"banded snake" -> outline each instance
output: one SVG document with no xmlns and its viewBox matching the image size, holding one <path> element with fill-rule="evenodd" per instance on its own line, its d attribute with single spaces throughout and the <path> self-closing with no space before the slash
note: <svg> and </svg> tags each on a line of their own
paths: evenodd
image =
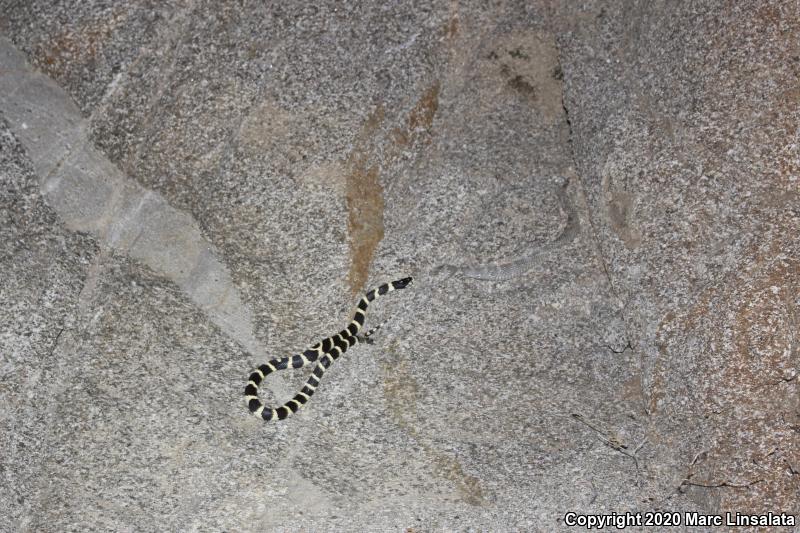
<svg viewBox="0 0 800 533">
<path fill-rule="evenodd" d="M 249 376 L 247 385 L 244 392 L 246 402 L 250 411 L 264 420 L 282 420 L 294 414 L 310 400 L 327 368 L 351 347 L 360 342 L 365 342 L 378 327 L 362 335 L 358 335 L 364 325 L 367 308 L 372 301 L 392 291 L 403 289 L 412 282 L 411 276 L 385 284 L 366 293 L 358 303 L 352 320 L 345 329 L 315 344 L 300 354 L 271 360 L 257 367 Z M 316 365 L 302 389 L 291 399 L 278 408 L 267 407 L 258 397 L 258 390 L 263 381 L 269 374 L 281 370 L 302 368 L 315 362 Z"/>
</svg>

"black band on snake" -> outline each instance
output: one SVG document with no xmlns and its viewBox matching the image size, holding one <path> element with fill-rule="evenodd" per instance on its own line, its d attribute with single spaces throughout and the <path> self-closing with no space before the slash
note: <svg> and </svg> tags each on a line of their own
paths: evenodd
<svg viewBox="0 0 800 533">
<path fill-rule="evenodd" d="M 250 375 L 244 394 L 249 410 L 264 420 L 282 420 L 295 413 L 307 403 L 319 385 L 321 379 L 328 367 L 351 347 L 366 340 L 377 328 L 373 329 L 362 336 L 358 335 L 364 325 L 367 308 L 372 301 L 394 290 L 403 289 L 411 283 L 412 278 L 408 277 L 384 284 L 366 293 L 358 303 L 352 320 L 346 328 L 314 345 L 300 354 L 271 360 L 255 369 Z M 258 399 L 258 388 L 267 375 L 280 370 L 301 368 L 316 361 L 316 365 L 302 389 L 294 397 L 278 408 L 269 408 Z"/>
</svg>

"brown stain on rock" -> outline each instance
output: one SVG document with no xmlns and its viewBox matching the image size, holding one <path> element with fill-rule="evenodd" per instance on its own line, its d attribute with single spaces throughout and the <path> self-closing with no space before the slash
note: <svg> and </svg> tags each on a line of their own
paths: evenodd
<svg viewBox="0 0 800 533">
<path fill-rule="evenodd" d="M 548 122 L 555 123 L 563 120 L 563 83 L 558 51 L 554 35 L 546 32 L 526 31 L 507 34 L 500 39 L 490 53 L 489 57 L 499 70 L 500 77 L 504 80 L 507 87 L 530 105 L 537 109 Z"/>
<path fill-rule="evenodd" d="M 370 164 L 366 154 L 352 154 L 349 161 L 350 171 L 347 175 L 346 184 L 346 205 L 348 216 L 347 226 L 350 238 L 349 243 L 351 262 L 348 278 L 351 294 L 359 293 L 365 285 L 369 272 L 369 268 L 374 252 L 384 235 L 383 215 L 384 209 L 383 188 L 379 180 L 379 170 L 376 164 Z"/>
<path fill-rule="evenodd" d="M 36 55 L 38 66 L 51 77 L 58 78 L 64 74 L 70 69 L 74 70 L 77 65 L 91 65 L 96 60 L 98 53 L 109 40 L 116 28 L 123 24 L 128 17 L 120 8 L 112 10 L 100 17 L 82 22 L 77 28 L 67 28 L 52 36 L 50 40 L 38 45 Z"/>
<path fill-rule="evenodd" d="M 791 68 L 800 51 L 800 19 L 789 15 L 788 3 L 766 3 L 746 17 L 736 17 L 743 23 L 733 32 L 724 24 L 708 35 L 708 53 L 701 58 L 703 64 L 722 66 L 704 75 L 702 98 L 717 116 L 732 117 L 722 121 L 716 132 L 703 131 L 703 143 L 709 142 L 711 161 L 726 161 L 727 150 L 746 152 L 744 167 L 759 176 L 746 214 L 756 235 L 736 269 L 704 297 L 705 308 L 694 308 L 669 326 L 686 337 L 675 342 L 686 343 L 693 334 L 702 354 L 695 372 L 703 377 L 693 400 L 709 412 L 702 429 L 707 432 L 704 457 L 691 468 L 692 482 L 713 486 L 696 488 L 701 495 L 710 495 L 720 510 L 741 510 L 745 512 L 800 512 L 800 349 L 798 345 L 798 309 L 800 302 L 800 250 L 798 246 L 796 116 L 799 97 Z M 757 98 L 753 97 L 765 75 L 775 82 L 776 91 L 767 90 Z M 753 61 L 753 51 L 758 51 L 759 61 Z"/>
<path fill-rule="evenodd" d="M 614 164 L 607 164 L 603 170 L 601 185 L 603 194 L 605 215 L 610 227 L 623 242 L 628 249 L 637 249 L 642 243 L 642 234 L 637 226 L 634 214 L 634 206 L 635 200 L 634 195 L 624 189 L 622 185 L 614 182 L 618 180 L 624 180 L 622 174 L 625 170 L 615 168 Z"/>
<path fill-rule="evenodd" d="M 438 109 L 438 99 L 440 88 L 439 82 L 436 82 L 424 92 L 417 104 L 410 113 L 407 121 L 410 132 L 427 131 L 431 128 L 435 114 Z"/>
<path fill-rule="evenodd" d="M 797 303 L 800 292 L 800 261 L 781 245 L 790 235 L 779 233 L 768 245 L 752 247 L 742 268 L 731 273 L 725 280 L 701 295 L 695 305 L 681 316 L 665 316 L 657 335 L 661 359 L 654 373 L 654 391 L 651 397 L 651 411 L 653 415 L 701 420 L 705 426 L 702 458 L 690 467 L 687 480 L 701 499 L 712 495 L 717 509 L 742 509 L 751 512 L 783 511 L 797 512 L 796 496 L 800 491 L 800 440 L 796 437 L 800 431 L 800 350 L 797 325 Z M 701 344 L 693 350 L 706 355 L 682 362 L 671 360 L 670 353 L 684 350 L 685 343 Z M 683 383 L 688 361 L 694 377 Z"/>
<path fill-rule="evenodd" d="M 517 74 L 510 77 L 508 82 L 509 86 L 517 92 L 528 96 L 531 100 L 535 100 L 536 94 L 535 87 L 529 82 L 521 75 Z"/>
<path fill-rule="evenodd" d="M 410 371 L 407 360 L 383 363 L 384 382 L 383 387 L 388 409 L 396 424 L 403 429 L 417 441 L 431 465 L 436 475 L 452 483 L 461 500 L 473 506 L 485 506 L 487 503 L 484 497 L 480 481 L 477 477 L 467 474 L 458 460 L 440 451 L 420 437 L 419 433 L 415 428 L 415 421 L 418 417 L 418 400 L 419 386 Z"/>
<path fill-rule="evenodd" d="M 380 106 L 368 117 L 347 160 L 347 173 L 345 183 L 345 199 L 348 218 L 349 245 L 351 262 L 348 274 L 348 282 L 351 293 L 355 296 L 363 290 L 369 275 L 369 268 L 376 250 L 384 235 L 384 210 L 383 187 L 380 181 L 380 170 L 382 165 L 388 166 L 394 163 L 406 148 L 430 142 L 429 136 L 437 109 L 440 83 L 436 80 L 421 96 L 409 113 L 404 125 L 393 129 L 390 135 L 390 143 L 382 147 L 378 137 L 385 118 L 384 108 Z"/>
<path fill-rule="evenodd" d="M 442 37 L 443 39 L 451 49 L 456 42 L 460 33 L 460 19 L 459 14 L 460 8 L 458 0 L 450 0 L 448 9 L 449 13 L 448 19 L 444 23 L 442 26 Z"/>
<path fill-rule="evenodd" d="M 384 120 L 384 112 L 381 106 L 367 120 L 354 149 L 348 159 L 348 173 L 346 183 L 346 200 L 350 238 L 351 266 L 348 278 L 351 291 L 355 294 L 362 290 L 369 273 L 369 268 L 374 252 L 384 235 L 383 217 L 384 205 L 377 151 L 370 148 Z M 480 506 L 487 505 L 478 478 L 465 473 L 459 461 L 440 451 L 422 439 L 414 424 L 418 416 L 417 411 L 418 386 L 409 369 L 407 360 L 391 365 L 387 362 L 384 367 L 384 394 L 391 413 L 397 424 L 418 441 L 436 475 L 451 482 L 462 500 L 471 505 Z M 398 159 L 406 148 L 429 143 L 434 120 L 439 104 L 440 83 L 436 81 L 426 89 L 409 112 L 404 125 L 392 129 L 390 133 L 390 144 L 381 151 L 384 164 L 390 165 Z"/>
<path fill-rule="evenodd" d="M 345 184 L 345 200 L 348 217 L 347 222 L 351 263 L 348 275 L 348 284 L 353 295 L 359 293 L 365 285 L 369 272 L 369 268 L 374 252 L 384 235 L 383 214 L 384 210 L 383 189 L 379 179 L 379 165 L 371 161 L 371 152 L 369 148 L 369 142 L 384 121 L 384 108 L 379 106 L 367 119 L 354 149 L 350 154 L 347 161 L 347 172 Z"/>
<path fill-rule="evenodd" d="M 800 492 L 800 475 L 790 473 L 800 462 L 800 427 L 797 423 L 800 410 L 800 367 L 795 306 L 800 290 L 800 262 L 796 258 L 774 261 L 764 256 L 765 268 L 758 271 L 754 279 L 732 294 L 729 302 L 735 309 L 730 339 L 719 338 L 722 343 L 731 340 L 733 350 L 727 353 L 726 364 L 720 371 L 721 380 L 707 392 L 707 397 L 730 409 L 730 415 L 722 420 L 724 431 L 717 435 L 709 451 L 708 458 L 697 476 L 704 475 L 713 483 L 723 480 L 739 483 L 754 483 L 745 491 L 726 491 L 720 495 L 721 507 L 733 509 L 752 509 L 763 513 L 773 509 L 798 510 L 796 497 Z"/>
<path fill-rule="evenodd" d="M 459 33 L 459 19 L 457 15 L 451 15 L 449 20 L 445 26 L 445 36 L 447 40 L 451 42 L 455 40 Z"/>
<path fill-rule="evenodd" d="M 420 141 L 427 143 L 429 140 L 428 135 L 431 129 L 434 117 L 438 109 L 438 102 L 440 87 L 438 80 L 425 91 L 409 114 L 405 126 L 401 127 L 395 128 L 392 133 L 393 140 L 397 148 L 401 149 L 412 145 Z M 396 157 L 396 152 L 391 156 Z"/>
</svg>

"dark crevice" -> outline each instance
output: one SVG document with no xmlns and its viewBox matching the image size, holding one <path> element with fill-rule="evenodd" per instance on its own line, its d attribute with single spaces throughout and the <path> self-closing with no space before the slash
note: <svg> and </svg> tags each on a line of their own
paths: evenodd
<svg viewBox="0 0 800 533">
<path fill-rule="evenodd" d="M 564 92 L 563 81 L 562 83 L 562 96 L 561 101 L 562 109 L 564 113 L 565 120 L 568 130 L 568 139 L 567 141 L 569 146 L 570 156 L 574 167 L 576 163 L 575 153 L 573 145 L 573 132 L 572 123 L 569 114 L 569 109 L 568 109 Z"/>
<path fill-rule="evenodd" d="M 566 97 L 567 74 L 562 65 L 561 55 L 561 47 L 558 45 L 558 64 L 557 68 L 562 82 L 561 87 L 561 104 L 568 133 L 567 141 L 569 148 L 570 160 L 584 197 L 588 197 L 586 193 L 587 189 L 581 174 L 579 165 L 577 160 L 574 142 L 574 132 L 569 108 Z M 607 266 L 607 262 L 603 254 L 598 233 L 594 225 L 593 218 L 590 211 L 587 215 L 587 219 L 594 235 L 599 259 L 612 293 L 613 293 L 619 302 L 623 302 L 616 290 Z"/>
</svg>

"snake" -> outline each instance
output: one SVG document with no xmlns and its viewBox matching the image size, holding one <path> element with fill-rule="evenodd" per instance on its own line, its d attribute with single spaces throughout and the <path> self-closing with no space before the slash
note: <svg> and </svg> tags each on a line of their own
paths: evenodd
<svg viewBox="0 0 800 533">
<path fill-rule="evenodd" d="M 360 342 L 369 342 L 369 336 L 381 326 L 376 327 L 362 335 L 358 335 L 364 325 L 368 306 L 377 298 L 393 291 L 406 288 L 412 281 L 411 276 L 384 284 L 367 292 L 358 302 L 351 322 L 339 332 L 313 345 L 301 353 L 285 357 L 272 359 L 254 369 L 250 375 L 244 391 L 246 403 L 250 412 L 266 421 L 283 420 L 300 410 L 311 398 L 318 386 L 326 370 L 351 347 Z M 291 399 L 279 407 L 273 408 L 264 404 L 258 397 L 258 391 L 265 378 L 270 374 L 281 370 L 301 368 L 316 363 L 309 377 L 300 391 Z"/>
</svg>

